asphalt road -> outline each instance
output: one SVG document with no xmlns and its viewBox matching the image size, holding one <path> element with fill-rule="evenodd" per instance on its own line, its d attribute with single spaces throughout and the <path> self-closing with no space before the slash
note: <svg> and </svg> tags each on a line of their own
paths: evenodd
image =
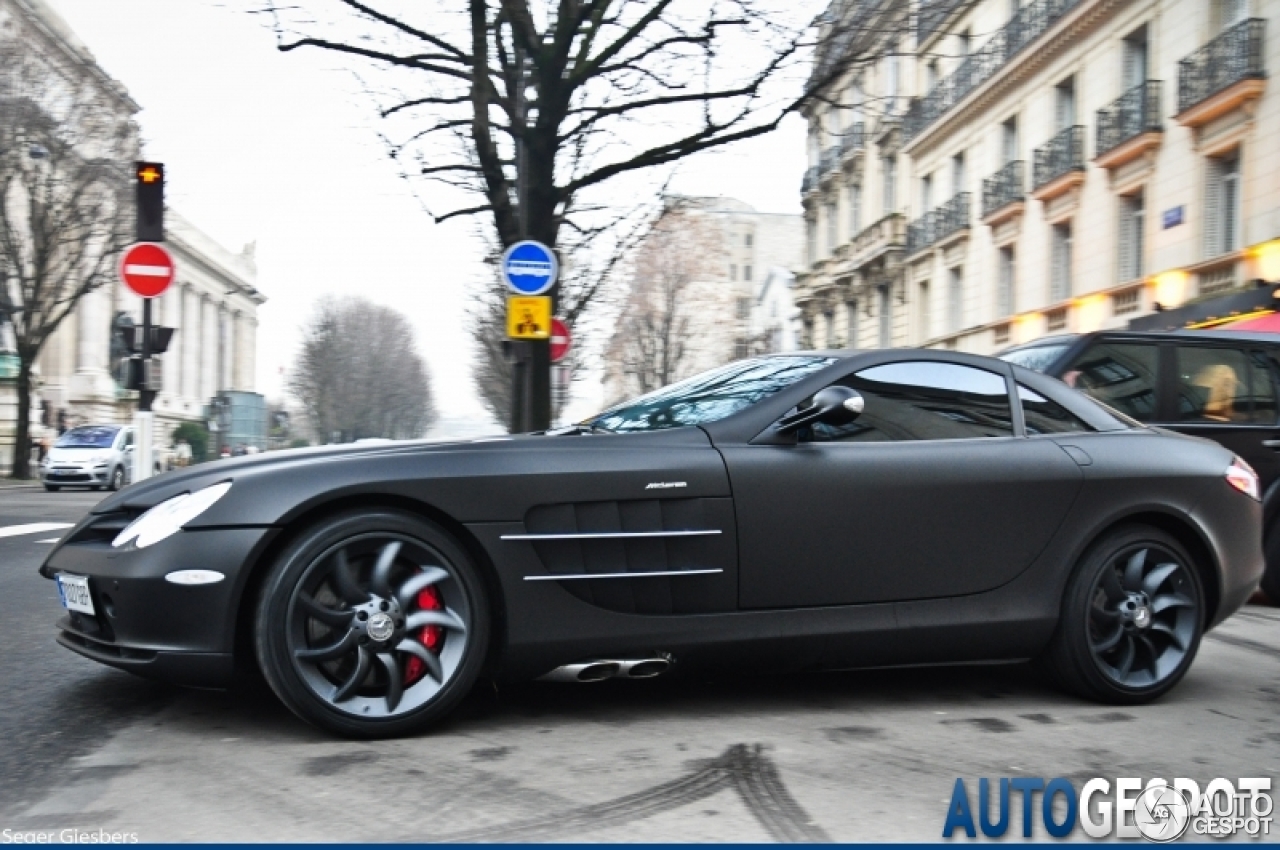
<svg viewBox="0 0 1280 850">
<path fill-rule="evenodd" d="M 1046 688 L 1026 665 L 952 667 L 711 681 L 660 680 L 477 689 L 447 726 L 415 739 L 369 743 L 336 740 L 299 723 L 265 691 L 203 692 L 163 688 L 96 665 L 54 645 L 52 625 L 60 613 L 55 588 L 34 572 L 59 530 L 6 535 L 5 529 L 38 522 L 73 522 L 101 495 L 0 488 L 0 821 L 0 830 L 59 830 L 66 828 L 134 833 L 143 841 L 278 841 L 569 840 L 638 841 L 939 840 L 956 777 L 975 789 L 979 777 L 1066 776 L 1077 784 L 1096 776 L 1227 778 L 1280 775 L 1280 609 L 1249 607 L 1207 638 L 1191 673 L 1173 693 L 1155 705 L 1121 709 L 1084 703 Z"/>
</svg>

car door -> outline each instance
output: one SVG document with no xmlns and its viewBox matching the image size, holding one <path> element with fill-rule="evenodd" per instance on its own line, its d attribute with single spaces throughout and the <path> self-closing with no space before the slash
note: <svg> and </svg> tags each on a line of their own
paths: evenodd
<svg viewBox="0 0 1280 850">
<path fill-rule="evenodd" d="M 923 359 L 864 367 L 838 381 L 861 392 L 866 409 L 852 425 L 837 429 L 817 426 L 793 445 L 752 444 L 722 447 L 733 490 L 739 535 L 739 604 L 745 608 L 841 605 L 953 596 L 990 590 L 1012 579 L 1032 563 L 1060 524 L 1080 486 L 1080 470 L 1064 451 L 1048 440 L 1026 440 L 1015 423 L 1005 374 L 967 365 Z"/>
<path fill-rule="evenodd" d="M 1273 372 L 1274 364 L 1262 348 L 1247 343 L 1231 344 L 1197 340 L 1177 343 L 1168 347 L 1166 355 L 1172 358 L 1173 396 L 1167 415 L 1169 426 L 1181 432 L 1214 440 L 1243 458 L 1256 469 L 1265 487 L 1280 478 L 1280 428 L 1277 424 L 1277 394 Z"/>
</svg>

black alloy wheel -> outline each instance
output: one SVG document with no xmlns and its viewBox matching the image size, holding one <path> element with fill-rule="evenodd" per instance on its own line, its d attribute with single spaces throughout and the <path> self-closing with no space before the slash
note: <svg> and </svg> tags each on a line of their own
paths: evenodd
<svg viewBox="0 0 1280 850">
<path fill-rule="evenodd" d="M 108 486 L 108 490 L 113 491 L 117 491 L 121 489 L 124 483 L 124 470 L 122 466 L 116 466 L 112 472 L 110 482 Z"/>
<path fill-rule="evenodd" d="M 482 582 L 466 551 L 439 527 L 407 514 L 391 511 L 343 514 L 305 531 L 278 559 L 264 583 L 256 623 L 256 651 L 263 673 L 278 696 L 300 717 L 330 731 L 355 737 L 382 737 L 412 732 L 442 717 L 466 694 L 480 671 L 488 644 L 489 616 Z"/>
<path fill-rule="evenodd" d="M 1199 647 L 1205 616 L 1200 578 L 1191 560 L 1178 542 L 1160 530 L 1131 526 L 1109 534 L 1090 549 L 1073 575 L 1064 600 L 1062 619 L 1044 660 L 1057 680 L 1069 690 L 1093 699 L 1120 704 L 1137 704 L 1155 699 L 1176 685 L 1189 668 Z"/>
</svg>

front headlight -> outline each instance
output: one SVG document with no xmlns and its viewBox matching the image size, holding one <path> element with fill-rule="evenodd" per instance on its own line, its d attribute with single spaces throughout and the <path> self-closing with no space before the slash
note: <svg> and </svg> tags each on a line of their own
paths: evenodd
<svg viewBox="0 0 1280 850">
<path fill-rule="evenodd" d="M 133 541 L 136 548 L 144 548 L 172 536 L 210 507 L 230 490 L 230 481 L 209 486 L 193 493 L 181 494 L 152 507 L 127 526 L 111 543 L 115 549 Z"/>
</svg>

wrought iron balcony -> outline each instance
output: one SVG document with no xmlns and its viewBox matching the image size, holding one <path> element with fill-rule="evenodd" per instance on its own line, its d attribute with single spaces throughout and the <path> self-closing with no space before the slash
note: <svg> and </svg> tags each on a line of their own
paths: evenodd
<svg viewBox="0 0 1280 850">
<path fill-rule="evenodd" d="M 1095 155 L 1099 156 L 1144 133 L 1162 131 L 1160 104 L 1161 81 L 1149 80 L 1129 90 L 1106 108 L 1098 110 Z"/>
<path fill-rule="evenodd" d="M 918 219 L 907 226 L 906 253 L 911 255 L 952 235 L 970 226 L 970 192 L 961 192 L 942 205 L 927 212 Z"/>
<path fill-rule="evenodd" d="M 1025 163 L 1021 159 L 1007 164 L 990 177 L 983 181 L 982 214 L 984 218 L 996 211 L 1010 204 L 1023 199 L 1025 192 Z"/>
<path fill-rule="evenodd" d="M 803 196 L 818 188 L 819 168 L 816 166 L 812 166 L 806 170 L 802 180 L 802 185 L 801 190 Z"/>
<path fill-rule="evenodd" d="M 1013 57 L 1065 15 L 1083 0 L 1035 0 L 1017 11 L 1005 26 L 975 52 L 970 54 L 950 75 L 941 80 L 923 97 L 913 100 L 906 114 L 903 126 L 905 140 L 910 141 L 1008 63 Z"/>
<path fill-rule="evenodd" d="M 820 169 L 821 175 L 840 169 L 841 151 L 840 143 L 836 142 L 822 151 L 820 159 Z"/>
<path fill-rule="evenodd" d="M 841 143 L 841 156 L 846 157 L 865 148 L 866 140 L 865 126 L 861 121 L 848 127 L 842 136 Z"/>
<path fill-rule="evenodd" d="M 809 82 L 811 86 L 825 83 L 838 72 L 837 65 L 867 46 L 881 32 L 879 28 L 870 26 L 871 20 L 882 10 L 890 10 L 896 0 L 833 0 L 826 14 L 828 21 L 825 32 L 817 49 L 818 58 Z"/>
<path fill-rule="evenodd" d="M 1068 173 L 1085 170 L 1084 143 L 1085 128 L 1080 124 L 1063 130 L 1034 151 L 1033 176 L 1033 189 L 1037 189 Z"/>
<path fill-rule="evenodd" d="M 1265 77 L 1263 42 L 1265 20 L 1258 18 L 1251 18 L 1234 25 L 1193 53 L 1179 62 L 1178 95 L 1178 111 L 1182 112 L 1237 83 L 1247 79 L 1260 79 Z"/>
</svg>

